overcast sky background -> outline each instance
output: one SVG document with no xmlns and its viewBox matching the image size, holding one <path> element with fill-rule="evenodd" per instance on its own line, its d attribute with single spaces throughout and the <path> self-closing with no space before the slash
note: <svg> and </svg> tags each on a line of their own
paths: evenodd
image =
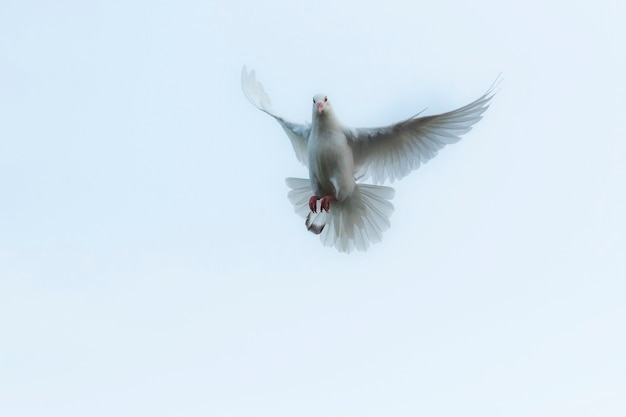
<svg viewBox="0 0 626 417">
<path fill-rule="evenodd" d="M 334 1 L 0 1 L 0 416 L 318 416 L 534 416 L 626 416 L 626 95 L 625 4 L 622 0 L 586 2 L 525 1 L 340 2 Z M 307 231 L 286 197 L 285 176 L 307 177 L 280 126 L 245 100 L 239 84 L 242 65 L 255 69 L 278 111 L 293 121 L 309 121 L 312 94 L 327 92 L 344 124 L 373 127 L 399 121 L 428 106 L 427 114 L 453 110 L 482 95 L 501 71 L 504 80 L 483 120 L 459 142 L 396 184 L 392 228 L 367 253 L 340 254 Z"/>
</svg>

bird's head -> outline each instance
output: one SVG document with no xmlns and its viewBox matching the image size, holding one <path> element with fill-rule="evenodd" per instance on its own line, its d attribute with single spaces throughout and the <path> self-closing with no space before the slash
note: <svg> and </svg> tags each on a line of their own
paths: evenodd
<svg viewBox="0 0 626 417">
<path fill-rule="evenodd" d="M 326 111 L 331 109 L 331 105 L 330 102 L 325 94 L 318 94 L 313 97 L 313 108 L 314 114 L 316 111 L 319 115 Z"/>
</svg>

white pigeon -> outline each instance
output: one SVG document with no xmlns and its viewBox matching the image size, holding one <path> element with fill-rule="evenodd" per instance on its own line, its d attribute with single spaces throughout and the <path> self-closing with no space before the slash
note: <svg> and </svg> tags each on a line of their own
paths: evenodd
<svg viewBox="0 0 626 417">
<path fill-rule="evenodd" d="M 402 178 L 435 156 L 445 145 L 457 142 L 461 135 L 470 131 L 473 125 L 480 120 L 494 94 L 495 83 L 484 95 L 468 105 L 443 114 L 421 117 L 416 116 L 389 126 L 377 128 L 352 128 L 342 125 L 334 112 L 327 95 L 318 94 L 313 97 L 312 114 L 312 123 L 298 124 L 286 120 L 273 111 L 270 100 L 260 83 L 256 80 L 254 71 L 248 72 L 244 65 L 242 72 L 242 84 L 243 92 L 251 103 L 277 120 L 291 141 L 298 160 L 309 168 L 309 179 L 287 178 L 286 183 L 291 189 L 287 196 L 294 205 L 296 213 L 303 217 L 308 230 L 319 235 L 324 246 L 333 246 L 342 252 L 350 252 L 354 249 L 366 251 L 371 243 L 381 241 L 383 232 L 390 227 L 390 217 L 395 208 L 390 201 L 396 192 L 391 187 L 365 184 L 358 182 L 371 177 L 375 184 Z"/>
</svg>

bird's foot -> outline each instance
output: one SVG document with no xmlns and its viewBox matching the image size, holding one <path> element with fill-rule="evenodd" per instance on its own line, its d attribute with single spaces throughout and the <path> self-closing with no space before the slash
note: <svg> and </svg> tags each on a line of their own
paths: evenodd
<svg viewBox="0 0 626 417">
<path fill-rule="evenodd" d="M 319 200 L 321 198 L 313 194 L 313 196 L 311 196 L 309 200 L 309 204 L 310 210 L 314 213 L 318 212 L 317 211 L 317 200 Z"/>
<path fill-rule="evenodd" d="M 321 203 L 321 211 L 324 211 L 329 212 L 330 206 L 330 202 L 333 201 L 337 201 L 337 200 L 334 196 L 330 195 L 323 197 Z"/>
</svg>

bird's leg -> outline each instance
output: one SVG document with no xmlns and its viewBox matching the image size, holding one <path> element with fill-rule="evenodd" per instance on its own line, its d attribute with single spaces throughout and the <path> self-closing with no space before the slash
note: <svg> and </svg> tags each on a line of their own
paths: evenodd
<svg viewBox="0 0 626 417">
<path fill-rule="evenodd" d="M 324 211 L 329 212 L 330 206 L 330 202 L 333 201 L 337 201 L 336 197 L 335 197 L 332 195 L 327 195 L 322 198 L 321 205 L 321 211 Z"/>
<path fill-rule="evenodd" d="M 318 212 L 317 211 L 317 200 L 319 200 L 321 198 L 313 194 L 313 196 L 311 196 L 309 200 L 309 204 L 310 210 L 314 213 Z"/>
</svg>

